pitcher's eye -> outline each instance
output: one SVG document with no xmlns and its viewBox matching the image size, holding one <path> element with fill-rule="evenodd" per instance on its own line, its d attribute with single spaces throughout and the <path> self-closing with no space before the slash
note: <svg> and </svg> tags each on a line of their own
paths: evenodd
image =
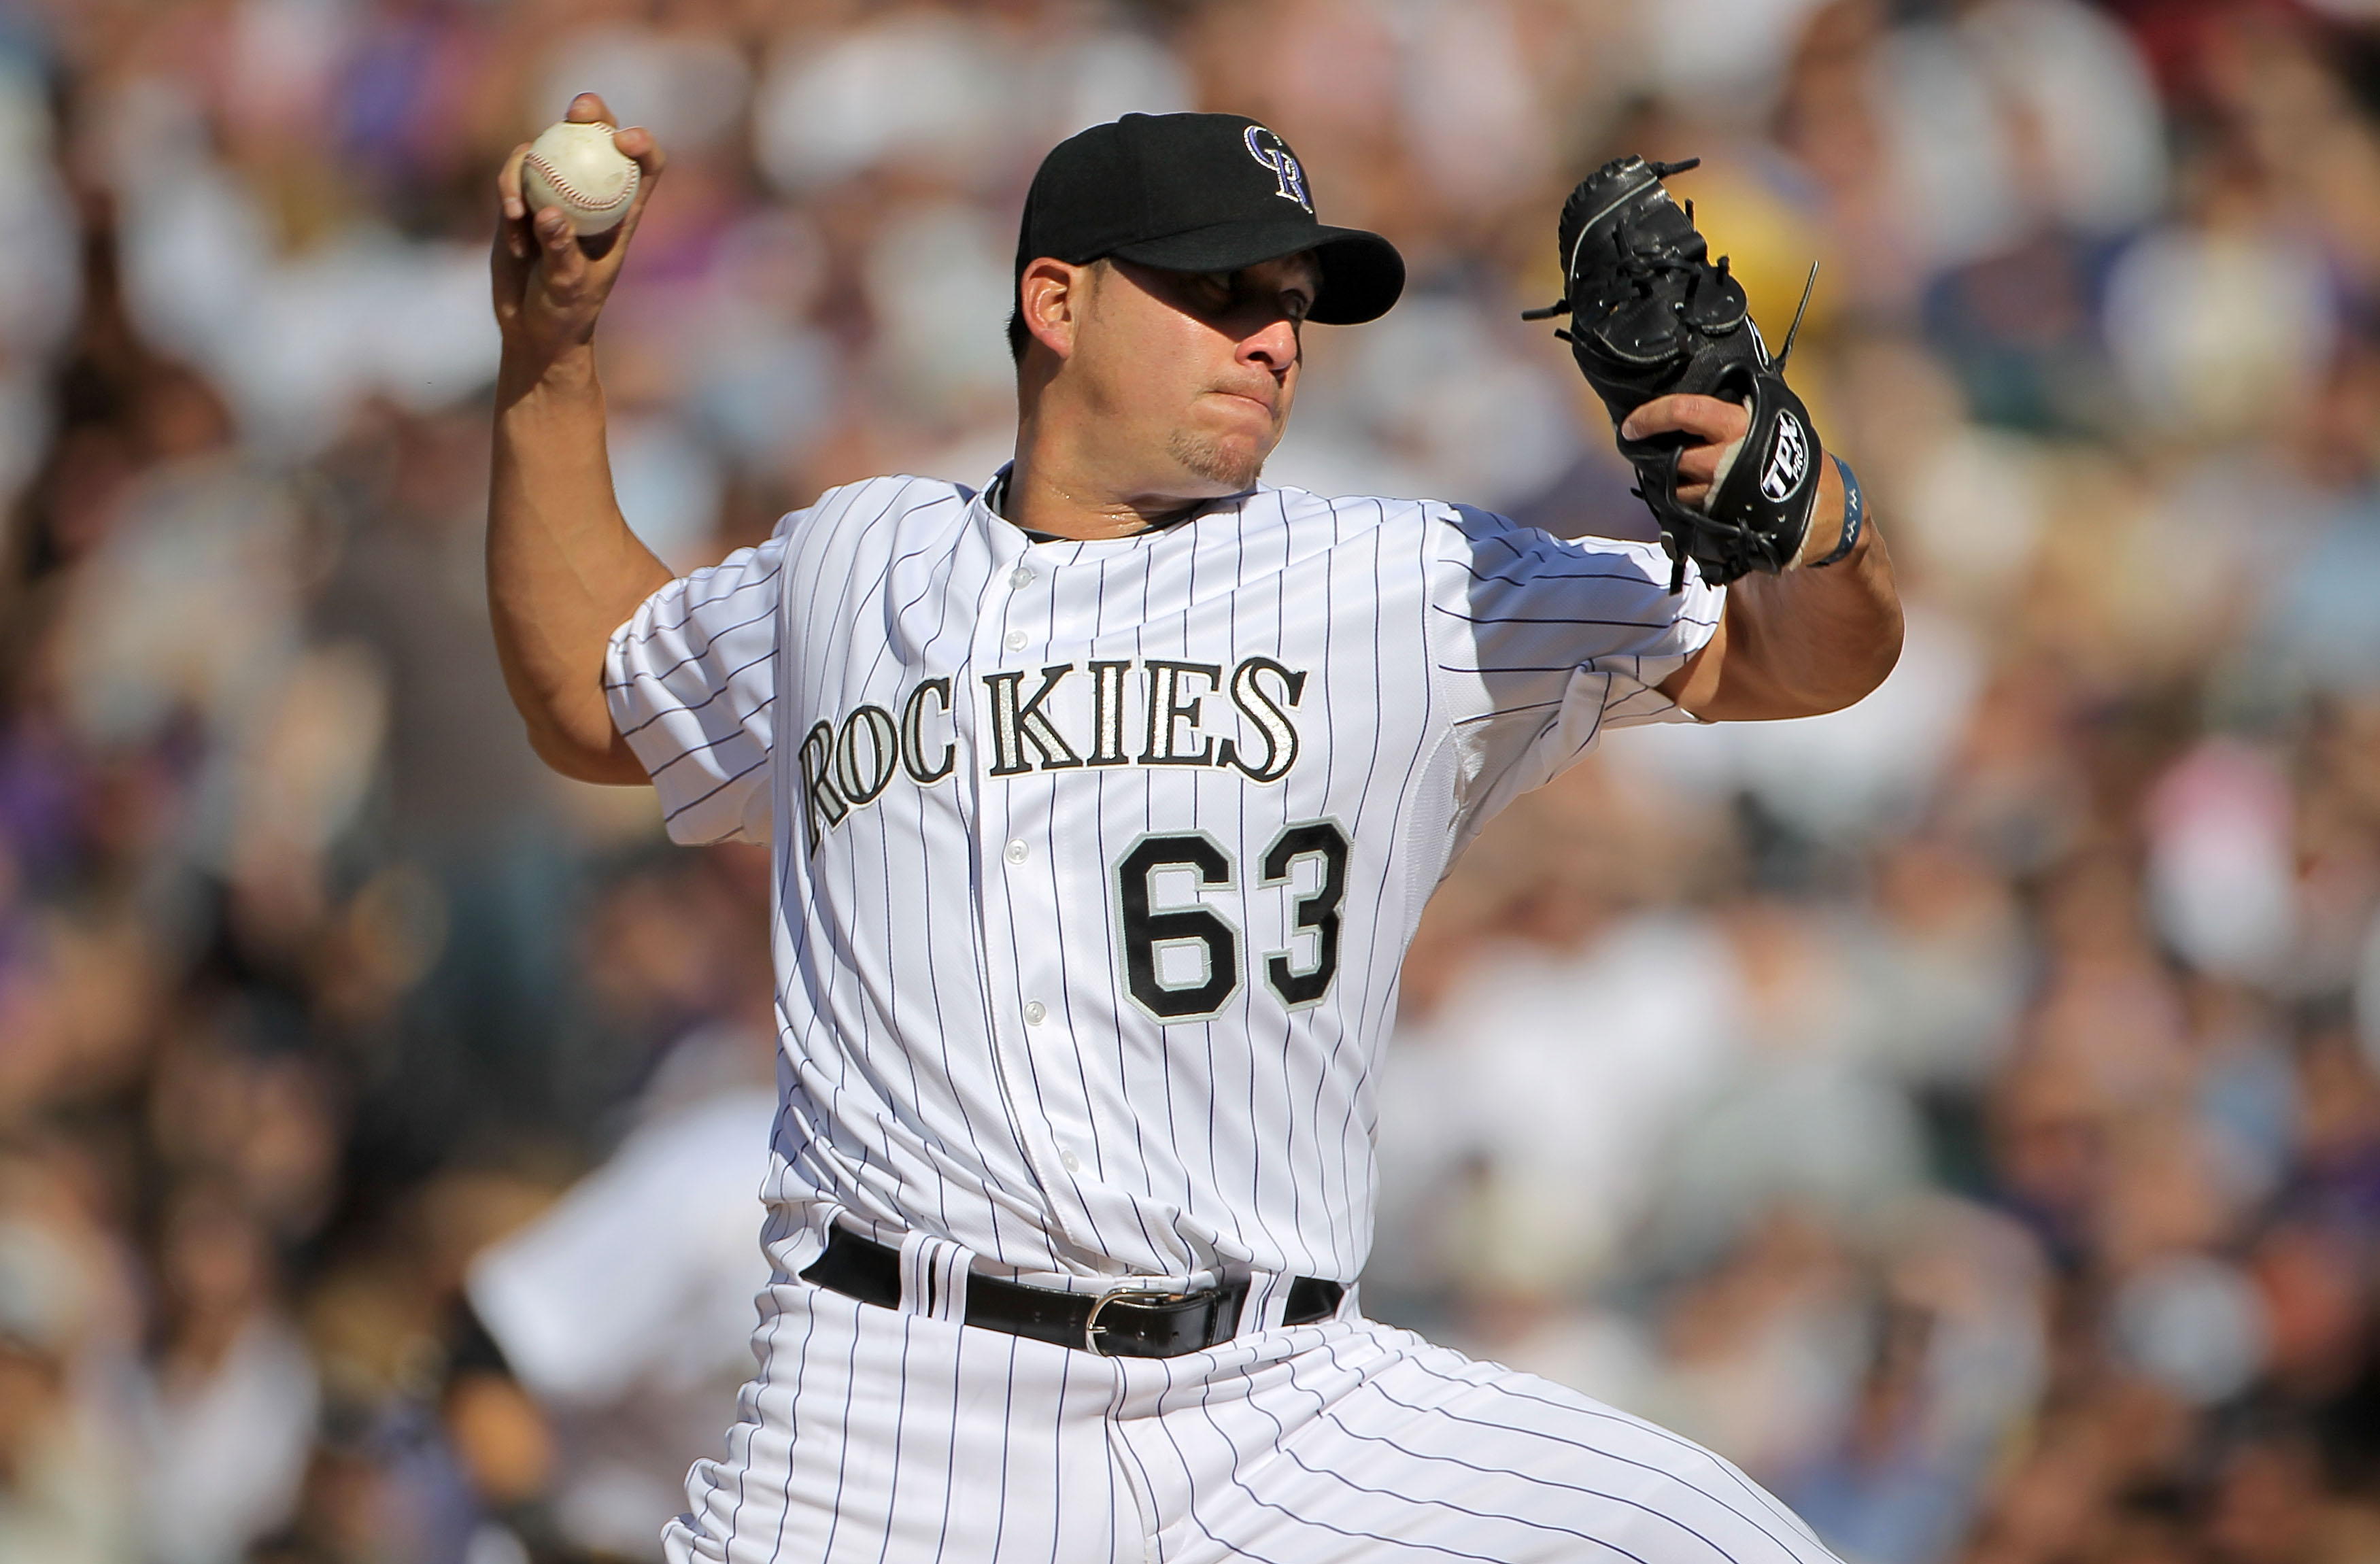
<svg viewBox="0 0 2380 1564">
<path fill-rule="evenodd" d="M 1226 273 L 1192 273 L 1188 278 L 1188 290 L 1196 301 L 1203 308 L 1219 310 L 1229 306 L 1235 297 L 1234 274 Z"/>
</svg>

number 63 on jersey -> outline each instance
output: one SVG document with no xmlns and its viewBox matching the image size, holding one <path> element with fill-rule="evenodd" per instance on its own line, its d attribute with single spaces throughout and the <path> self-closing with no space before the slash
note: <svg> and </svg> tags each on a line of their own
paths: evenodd
<svg viewBox="0 0 2380 1564">
<path fill-rule="evenodd" d="M 1240 932 L 1220 912 L 1197 900 L 1202 891 L 1233 889 L 1237 867 L 1227 849 L 1203 831 L 1145 835 L 1117 863 L 1115 877 L 1128 989 L 1135 1001 L 1162 1023 L 1213 1017 L 1232 999 L 1243 980 Z M 1348 852 L 1347 836 L 1335 820 L 1324 819 L 1290 825 L 1274 839 L 1258 859 L 1258 886 L 1290 888 L 1293 944 L 1311 947 L 1269 952 L 1261 958 L 1263 982 L 1290 1010 L 1306 1008 L 1322 1000 L 1337 972 Z M 1191 898 L 1160 906 L 1161 882 L 1191 882 Z M 1314 889 L 1302 894 L 1293 889 L 1303 862 L 1316 863 Z"/>
</svg>

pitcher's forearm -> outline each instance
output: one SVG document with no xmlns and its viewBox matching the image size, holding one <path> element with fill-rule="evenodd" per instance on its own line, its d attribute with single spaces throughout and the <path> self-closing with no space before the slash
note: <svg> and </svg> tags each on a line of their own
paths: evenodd
<svg viewBox="0 0 2380 1564">
<path fill-rule="evenodd" d="M 499 378 L 492 469 L 488 550 L 490 600 L 496 642 L 506 683 L 538 754 L 559 771 L 587 781 L 638 783 L 647 776 L 613 727 L 601 685 L 608 637 L 672 574 L 627 527 L 613 492 L 604 437 L 604 404 L 589 349 L 569 348 L 540 373 L 507 361 Z"/>
<path fill-rule="evenodd" d="M 1902 612 L 1884 539 L 1871 518 L 1851 553 L 1828 567 L 1798 566 L 1779 575 L 1750 574 L 1730 586 L 1723 618 L 1708 646 L 1661 686 L 1681 707 L 1706 721 L 1770 720 L 1815 715 L 1841 709 L 1867 696 L 1888 676 L 1898 661 L 1903 636 Z M 1829 470 L 1822 480 L 1808 555 L 1823 559 L 1840 541 L 1845 512 L 1841 481 Z"/>
<path fill-rule="evenodd" d="M 1742 720 L 1818 714 L 1848 707 L 1868 695 L 1890 673 L 1898 660 L 1903 638 L 1902 614 L 1881 536 L 1870 528 L 1851 555 L 1822 571 L 1801 567 L 1779 576 L 1752 576 L 1731 586 L 1724 624 L 1730 644 L 1726 678 L 1704 706 L 1688 708 L 1708 720 Z"/>
</svg>

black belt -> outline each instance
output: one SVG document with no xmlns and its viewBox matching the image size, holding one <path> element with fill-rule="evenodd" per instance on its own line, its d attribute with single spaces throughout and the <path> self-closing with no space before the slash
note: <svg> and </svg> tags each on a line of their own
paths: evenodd
<svg viewBox="0 0 2380 1564">
<path fill-rule="evenodd" d="M 1244 1279 L 1196 1291 L 1177 1291 L 1169 1283 L 1132 1284 L 1099 1294 L 1071 1293 L 973 1274 L 967 1279 L 965 1324 L 1110 1356 L 1164 1358 L 1206 1350 L 1233 1338 L 1249 1284 Z M 822 1257 L 800 1273 L 802 1279 L 868 1303 L 894 1308 L 901 1302 L 900 1251 L 841 1228 L 833 1228 Z M 1330 1317 L 1339 1309 L 1345 1289 L 1338 1282 L 1299 1276 L 1291 1281 L 1283 1324 L 1296 1327 Z"/>
</svg>

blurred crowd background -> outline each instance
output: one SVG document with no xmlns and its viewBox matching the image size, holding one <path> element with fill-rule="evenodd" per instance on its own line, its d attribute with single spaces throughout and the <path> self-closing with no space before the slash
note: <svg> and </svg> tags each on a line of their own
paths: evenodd
<svg viewBox="0 0 2380 1564">
<path fill-rule="evenodd" d="M 706 564 L 834 482 L 899 469 L 983 481 L 1010 448 L 1009 262 L 1025 182 L 1055 139 L 1120 112 L 1206 106 L 1263 116 L 1298 148 L 1328 220 L 1387 232 L 1413 264 L 1406 301 L 1377 326 L 1319 330 L 1278 482 L 1474 501 L 1568 534 L 1645 527 L 1561 345 L 1517 314 L 1556 296 L 1553 220 L 1570 183 L 1617 152 L 1706 160 L 1679 181 L 1777 336 L 1813 260 L 1823 263 L 1793 370 L 1831 443 L 1857 465 L 1909 595 L 1909 650 L 1888 686 L 1848 714 L 1768 728 L 1632 730 L 1488 833 L 1443 888 L 1415 948 L 1380 1102 L 1387 1200 L 1368 1307 L 1702 1437 L 1776 1487 L 1855 1564 L 2371 1564 L 2380 1544 L 2380 8 L 2358 0 L 9 0 L 0 14 L 0 1548 L 6 1564 L 468 1564 L 648 1557 L 686 1462 L 712 1450 L 744 1373 L 770 1077 L 762 867 L 749 851 L 667 850 L 649 796 L 563 784 L 532 760 L 496 674 L 480 581 L 493 334 L 483 281 L 494 166 L 585 88 L 662 136 L 672 160 L 601 334 L 623 508 L 674 565 Z"/>
</svg>

